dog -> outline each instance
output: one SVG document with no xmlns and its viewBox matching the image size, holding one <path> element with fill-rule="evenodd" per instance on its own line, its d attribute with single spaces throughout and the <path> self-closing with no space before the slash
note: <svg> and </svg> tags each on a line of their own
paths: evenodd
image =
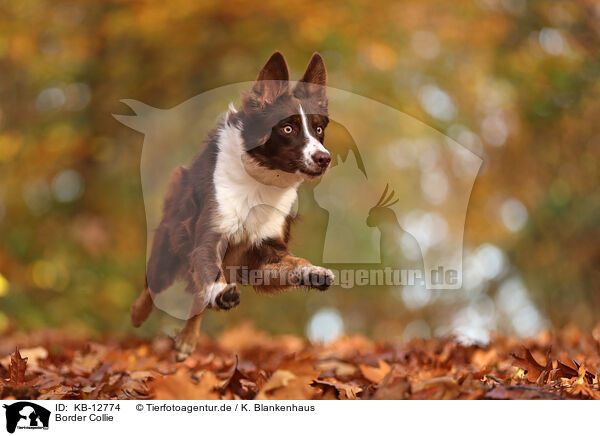
<svg viewBox="0 0 600 436">
<path fill-rule="evenodd" d="M 183 279 L 194 298 L 188 320 L 175 339 L 175 356 L 178 361 L 186 359 L 194 350 L 198 341 L 200 321 L 206 309 L 229 310 L 241 303 L 237 283 L 250 284 L 259 292 L 274 293 L 293 288 L 313 288 L 325 291 L 335 280 L 331 270 L 313 265 L 309 261 L 292 255 L 288 249 L 293 214 L 292 209 L 301 182 L 321 177 L 330 166 L 331 156 L 324 146 L 325 130 L 329 122 L 326 89 L 327 73 L 322 57 L 314 52 L 302 77 L 293 87 L 290 83 L 288 66 L 282 54 L 276 50 L 269 58 L 249 91 L 242 95 L 240 109 L 230 105 L 225 117 L 209 134 L 205 149 L 187 166 L 179 166 L 172 175 L 168 192 L 164 200 L 162 219 L 155 233 L 146 273 L 146 286 L 131 308 L 131 323 L 138 328 L 147 318 L 153 309 L 153 296 L 168 288 L 177 279 Z"/>
</svg>

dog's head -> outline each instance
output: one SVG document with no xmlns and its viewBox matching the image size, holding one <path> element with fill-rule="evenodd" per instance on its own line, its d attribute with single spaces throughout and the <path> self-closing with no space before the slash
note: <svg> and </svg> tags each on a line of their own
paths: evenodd
<svg viewBox="0 0 600 436">
<path fill-rule="evenodd" d="M 322 175 L 327 169 L 331 160 L 330 154 L 323 146 L 325 129 L 329 121 L 327 109 L 326 82 L 327 74 L 322 57 L 317 52 L 313 55 L 304 74 L 293 88 L 289 83 L 289 71 L 285 60 L 281 53 L 275 52 L 261 70 L 251 90 L 243 96 L 241 108 L 235 117 L 240 121 L 246 153 L 261 167 L 300 175 L 302 178 L 309 179 Z"/>
</svg>

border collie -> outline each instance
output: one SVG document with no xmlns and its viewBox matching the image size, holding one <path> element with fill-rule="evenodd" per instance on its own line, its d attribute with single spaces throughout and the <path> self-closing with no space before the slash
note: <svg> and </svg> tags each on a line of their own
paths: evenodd
<svg viewBox="0 0 600 436">
<path fill-rule="evenodd" d="M 300 183 L 322 176 L 330 165 L 331 157 L 323 145 L 325 130 L 329 121 L 325 88 L 327 74 L 322 57 L 317 52 L 313 55 L 302 78 L 293 86 L 289 83 L 289 70 L 281 52 L 275 52 L 261 70 L 250 91 L 242 95 L 241 106 L 237 111 L 231 104 L 225 118 L 209 135 L 205 150 L 187 166 L 180 166 L 174 171 L 164 203 L 162 220 L 155 233 L 151 253 L 147 264 L 146 287 L 133 305 L 131 315 L 133 326 L 139 326 L 146 320 L 153 308 L 153 296 L 166 289 L 177 279 L 183 279 L 194 296 L 189 318 L 175 340 L 176 360 L 184 360 L 194 351 L 198 339 L 201 316 L 206 309 L 229 310 L 240 304 L 240 294 L 235 283 L 250 283 L 260 292 L 273 293 L 296 287 L 327 289 L 334 280 L 333 272 L 292 255 L 287 248 L 293 214 L 292 209 Z M 260 277 L 260 282 L 252 282 L 255 277 Z"/>
</svg>

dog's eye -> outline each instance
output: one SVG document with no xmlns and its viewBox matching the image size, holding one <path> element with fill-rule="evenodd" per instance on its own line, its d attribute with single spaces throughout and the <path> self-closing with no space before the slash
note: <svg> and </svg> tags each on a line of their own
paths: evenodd
<svg viewBox="0 0 600 436">
<path fill-rule="evenodd" d="M 323 128 L 319 126 L 319 127 L 316 128 L 316 132 L 319 136 L 320 135 L 323 133 Z"/>
<path fill-rule="evenodd" d="M 291 134 L 293 131 L 293 127 L 289 125 L 285 125 L 282 129 L 282 132 L 286 134 Z"/>
</svg>

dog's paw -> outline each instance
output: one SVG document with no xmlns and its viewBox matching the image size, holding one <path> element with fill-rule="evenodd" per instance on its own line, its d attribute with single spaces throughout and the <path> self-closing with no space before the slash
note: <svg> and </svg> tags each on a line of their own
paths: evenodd
<svg viewBox="0 0 600 436">
<path fill-rule="evenodd" d="M 225 289 L 216 296 L 214 302 L 214 307 L 223 310 L 229 310 L 235 308 L 240 302 L 240 293 L 237 288 L 236 284 L 230 284 L 225 287 Z"/>
<path fill-rule="evenodd" d="M 184 329 L 176 336 L 174 345 L 175 353 L 175 358 L 177 362 L 181 362 L 187 359 L 194 351 L 197 345 L 198 339 L 198 334 L 186 334 Z"/>
<path fill-rule="evenodd" d="M 335 277 L 332 271 L 326 268 L 312 265 L 300 268 L 300 285 L 309 287 L 324 291 L 328 289 L 333 283 Z"/>
</svg>

